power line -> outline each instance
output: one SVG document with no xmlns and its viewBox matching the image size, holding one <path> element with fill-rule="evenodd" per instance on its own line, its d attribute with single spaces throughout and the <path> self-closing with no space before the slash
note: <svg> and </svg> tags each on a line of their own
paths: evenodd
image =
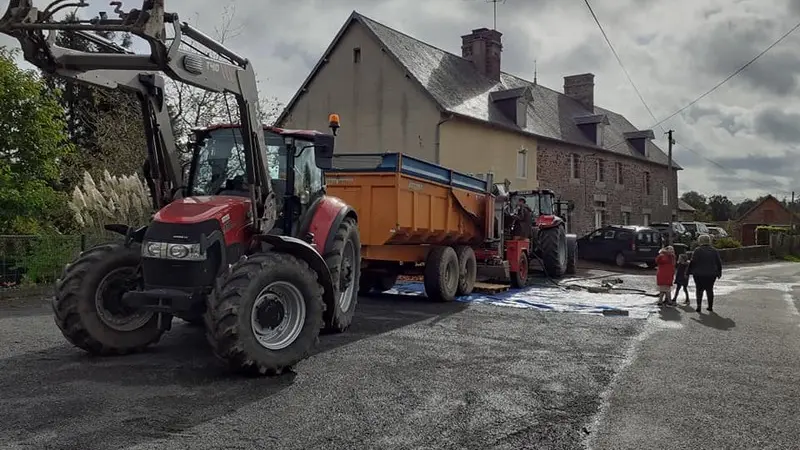
<svg viewBox="0 0 800 450">
<path fill-rule="evenodd" d="M 686 110 L 726 83 L 744 70 L 790 35 L 800 27 L 800 21 L 797 24 L 779 38 L 746 63 L 717 84 L 689 103 L 658 122 L 653 126 L 657 126 Z"/>
<path fill-rule="evenodd" d="M 652 118 L 656 123 L 651 128 L 658 126 L 664 131 L 662 124 L 666 121 L 690 107 L 737 75 L 749 66 L 800 27 L 799 23 L 745 64 L 723 80 L 700 96 L 682 108 L 660 121 L 658 121 L 637 87 L 623 63 L 619 55 L 607 35 L 592 7 L 588 0 L 583 0 L 604 38 L 641 102 Z M 721 169 L 734 175 L 738 175 L 735 170 L 730 169 L 717 162 L 686 146 L 681 144 L 682 147 Z M 789 191 L 784 191 L 770 187 L 751 179 L 746 181 L 772 191 L 786 194 Z M 627 141 L 624 140 L 606 148 L 609 150 Z"/>
<path fill-rule="evenodd" d="M 740 176 L 736 170 L 725 166 L 705 156 L 701 153 L 683 144 L 675 142 L 686 150 L 694 154 L 724 171 L 736 176 Z M 773 192 L 783 194 L 790 194 L 790 192 L 777 188 L 773 186 L 771 187 L 767 185 L 752 179 L 745 179 L 743 180 L 763 188 L 770 192 Z"/>
<path fill-rule="evenodd" d="M 617 61 L 640 100 L 654 121 L 658 121 L 657 120 L 649 106 L 647 104 L 639 90 L 633 81 L 628 71 L 625 67 L 619 55 L 610 40 L 589 2 L 589 0 L 584 0 L 585 3 L 594 20 Z"/>
</svg>

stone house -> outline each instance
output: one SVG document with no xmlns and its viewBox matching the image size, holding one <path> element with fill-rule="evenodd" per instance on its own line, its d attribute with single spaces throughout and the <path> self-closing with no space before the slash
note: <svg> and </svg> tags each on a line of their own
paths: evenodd
<svg viewBox="0 0 800 450">
<path fill-rule="evenodd" d="M 513 189 L 549 188 L 575 205 L 568 218 L 572 232 L 585 233 L 601 225 L 613 223 L 645 224 L 677 216 L 677 166 L 669 173 L 666 154 L 651 141 L 655 136 L 651 130 L 637 130 L 625 117 L 594 105 L 594 74 L 564 76 L 564 92 L 559 92 L 502 71 L 502 34 L 496 30 L 476 29 L 461 38 L 461 55 L 449 53 L 353 12 L 276 122 L 278 126 L 326 130 L 328 113 L 339 113 L 342 123 L 336 145 L 337 153 L 369 153 L 402 152 L 463 172 L 480 176 L 491 172 L 498 183 L 508 178 Z"/>
</svg>

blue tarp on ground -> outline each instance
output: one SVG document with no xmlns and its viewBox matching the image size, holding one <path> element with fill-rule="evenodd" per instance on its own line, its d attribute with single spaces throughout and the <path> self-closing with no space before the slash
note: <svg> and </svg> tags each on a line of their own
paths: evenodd
<svg viewBox="0 0 800 450">
<path fill-rule="evenodd" d="M 457 298 L 458 302 L 476 303 L 559 312 L 573 312 L 589 314 L 624 315 L 641 318 L 645 318 L 650 314 L 658 311 L 655 305 L 655 299 L 636 293 L 614 294 L 616 293 L 597 294 L 579 290 L 569 290 L 549 284 L 539 284 L 522 289 L 511 289 L 505 292 L 494 294 L 484 294 L 476 293 L 466 296 Z M 422 282 L 401 282 L 385 294 L 421 296 L 425 294 Z"/>
</svg>

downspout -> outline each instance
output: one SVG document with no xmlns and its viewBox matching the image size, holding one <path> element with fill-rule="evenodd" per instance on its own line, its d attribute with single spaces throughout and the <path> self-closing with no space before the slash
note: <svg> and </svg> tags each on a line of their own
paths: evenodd
<svg viewBox="0 0 800 450">
<path fill-rule="evenodd" d="M 440 145 L 441 125 L 453 119 L 454 115 L 450 113 L 446 115 L 443 114 L 444 118 L 436 124 L 435 133 L 435 143 L 434 156 L 436 165 L 441 163 L 440 158 Z"/>
</svg>

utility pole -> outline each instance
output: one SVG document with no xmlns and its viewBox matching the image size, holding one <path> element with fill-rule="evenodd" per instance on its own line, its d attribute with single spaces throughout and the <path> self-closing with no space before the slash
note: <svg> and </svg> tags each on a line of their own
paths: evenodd
<svg viewBox="0 0 800 450">
<path fill-rule="evenodd" d="M 791 196 L 791 201 L 789 209 L 790 213 L 790 230 L 794 231 L 794 226 L 795 204 L 795 193 L 796 192 L 792 191 Z"/>
<path fill-rule="evenodd" d="M 674 130 L 669 129 L 666 133 L 668 136 L 668 177 L 669 183 L 667 199 L 668 219 L 668 245 L 672 245 L 674 238 L 674 227 L 672 211 L 672 203 L 671 199 L 673 172 L 673 147 L 674 141 L 673 136 Z"/>
</svg>

